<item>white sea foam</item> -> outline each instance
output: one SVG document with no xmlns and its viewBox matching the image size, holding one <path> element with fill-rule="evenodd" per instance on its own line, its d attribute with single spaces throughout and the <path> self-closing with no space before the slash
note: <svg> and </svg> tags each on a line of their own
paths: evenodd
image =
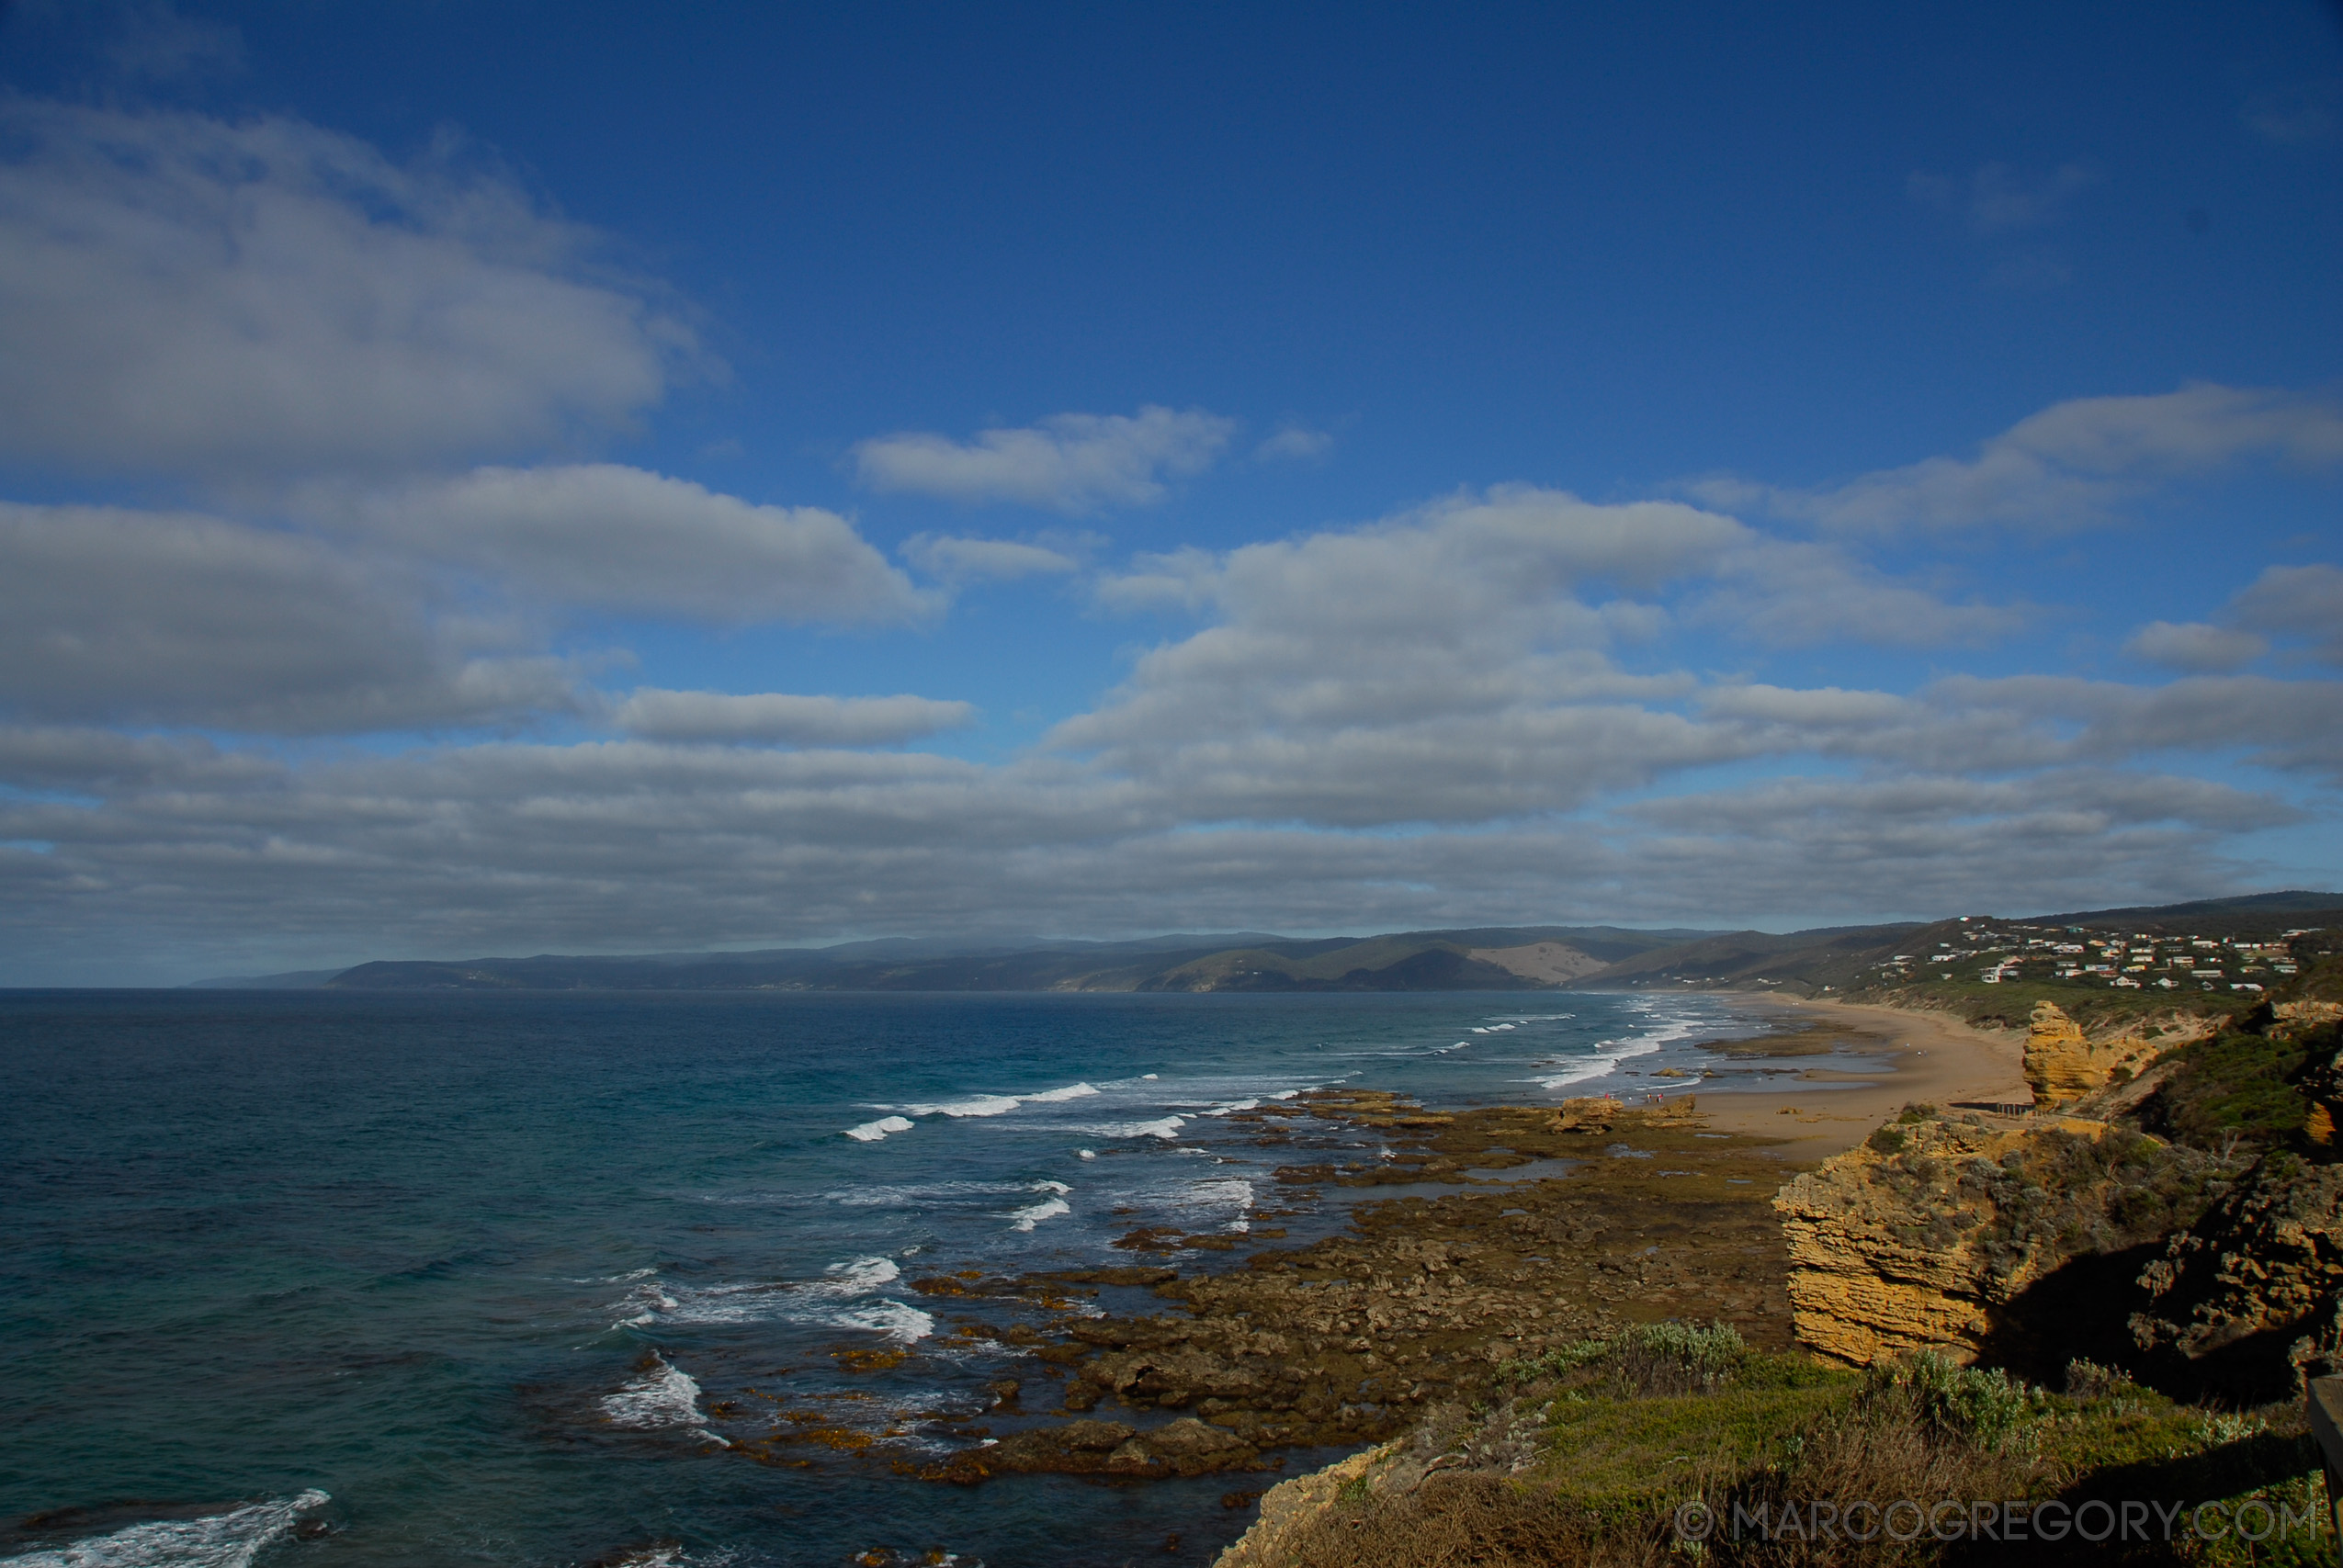
<svg viewBox="0 0 2343 1568">
<path fill-rule="evenodd" d="M 710 1556 L 688 1551 L 678 1543 L 663 1542 L 641 1549 L 612 1561 L 611 1568 L 730 1568 L 740 1561 L 738 1553 L 729 1549 L 719 1550 Z"/>
<path fill-rule="evenodd" d="M 193 1519 L 156 1521 L 132 1526 L 108 1535 L 82 1540 L 62 1548 L 0 1559 L 6 1568 L 248 1568 L 261 1551 L 291 1532 L 302 1513 L 330 1500 L 327 1493 L 311 1488 L 290 1498 L 258 1503 Z"/>
<path fill-rule="evenodd" d="M 673 1295 L 665 1297 L 656 1310 L 628 1321 L 636 1326 L 647 1326 L 653 1322 L 684 1325 L 730 1325 L 758 1322 L 789 1315 L 790 1285 L 783 1283 L 762 1282 L 746 1284 L 713 1286 L 696 1289 L 679 1288 Z"/>
<path fill-rule="evenodd" d="M 1069 1184 L 1053 1180 L 1044 1179 L 1032 1184 L 1030 1190 L 1039 1191 L 1052 1191 L 1061 1195 L 1070 1194 L 1072 1190 Z"/>
<path fill-rule="evenodd" d="M 646 1430 L 674 1428 L 689 1429 L 721 1443 L 726 1440 L 707 1429 L 698 1404 L 702 1388 L 691 1376 L 654 1351 L 646 1373 L 599 1402 L 607 1418 L 614 1426 Z"/>
<path fill-rule="evenodd" d="M 907 1104 L 900 1107 L 873 1106 L 899 1112 L 847 1130 L 845 1135 L 862 1142 L 878 1142 L 889 1134 L 908 1131 L 914 1123 L 907 1118 L 941 1116 L 951 1119 L 990 1118 L 1007 1114 L 1027 1104 L 1060 1103 L 1100 1094 L 1100 1089 L 1086 1082 L 1078 1082 L 1062 1088 L 1025 1094 L 978 1094 L 948 1101 Z"/>
<path fill-rule="evenodd" d="M 848 1208 L 900 1206 L 927 1208 L 947 1205 L 990 1206 L 996 1200 L 1042 1190 L 1030 1180 L 1001 1180 L 997 1181 L 943 1181 L 924 1183 L 878 1184 L 832 1190 L 821 1195 L 826 1201 Z"/>
<path fill-rule="evenodd" d="M 1077 1150 L 1078 1158 L 1087 1161 L 1095 1160 L 1096 1156 L 1095 1151 L 1086 1148 Z"/>
<path fill-rule="evenodd" d="M 1159 1078 L 1159 1075 L 1155 1073 L 1148 1073 L 1140 1076 L 1142 1081 L 1157 1081 Z"/>
<path fill-rule="evenodd" d="M 1590 1056 L 1551 1063 L 1563 1070 L 1550 1075 L 1541 1075 L 1533 1080 L 1550 1091 L 1556 1090 L 1608 1074 L 1623 1061 L 1656 1053 L 1664 1045 L 1699 1032 L 1710 1021 L 1692 1016 L 1663 1020 L 1648 1032 L 1627 1039 L 1601 1042 Z"/>
<path fill-rule="evenodd" d="M 1017 1231 L 1030 1233 L 1042 1221 L 1071 1213 L 1070 1205 L 1061 1197 L 1052 1197 L 1043 1201 L 1016 1211 L 1008 1216 L 1013 1223 L 1012 1228 Z"/>
<path fill-rule="evenodd" d="M 1020 1103 L 1018 1097 L 1003 1095 L 977 1095 L 964 1100 L 939 1103 L 913 1103 L 903 1108 L 911 1114 L 916 1116 L 941 1115 L 956 1119 L 991 1117 L 1015 1111 Z"/>
<path fill-rule="evenodd" d="M 765 1281 L 693 1288 L 677 1287 L 672 1294 L 661 1292 L 650 1310 L 626 1321 L 632 1326 L 646 1326 L 654 1322 L 681 1325 L 725 1325 L 770 1321 L 825 1321 L 831 1310 L 826 1304 L 860 1298 L 900 1278 L 900 1269 L 893 1260 L 881 1257 L 868 1257 L 828 1267 L 821 1280 L 797 1282 Z"/>
<path fill-rule="evenodd" d="M 935 1321 L 931 1314 L 913 1306 L 887 1298 L 839 1314 L 832 1321 L 840 1326 L 859 1328 L 877 1333 L 904 1345 L 913 1343 L 933 1334 Z"/>
<path fill-rule="evenodd" d="M 871 1256 L 829 1266 L 825 1270 L 825 1280 L 799 1287 L 803 1293 L 845 1298 L 865 1293 L 900 1279 L 900 1268 L 891 1258 Z"/>
<path fill-rule="evenodd" d="M 1218 1177 L 1193 1182 L 1177 1201 L 1178 1207 L 1217 1209 L 1235 1208 L 1240 1211 L 1251 1207 L 1256 1192 L 1251 1182 L 1240 1178 Z"/>
<path fill-rule="evenodd" d="M 1167 1140 L 1177 1139 L 1183 1122 L 1191 1118 L 1178 1113 L 1152 1121 L 1106 1124 L 1082 1129 L 1104 1136 L 1119 1137 L 1138 1137 L 1148 1136 Z"/>
<path fill-rule="evenodd" d="M 1471 1032 L 1486 1034 L 1490 1032 L 1488 1028 L 1479 1026 L 1472 1026 L 1470 1030 Z"/>
<path fill-rule="evenodd" d="M 1079 1082 L 1060 1089 L 1018 1097 L 1027 1103 L 1045 1103 L 1060 1102 L 1097 1095 L 1102 1091 L 1086 1082 Z"/>
<path fill-rule="evenodd" d="M 674 1310 L 680 1303 L 667 1293 L 652 1270 L 640 1270 L 639 1274 L 651 1276 L 647 1282 L 639 1282 L 635 1290 L 616 1309 L 627 1314 L 612 1324 L 612 1327 L 644 1326 L 653 1323 L 658 1313 Z"/>
<path fill-rule="evenodd" d="M 909 1343 L 933 1332 L 934 1321 L 926 1313 L 889 1298 L 870 1299 L 875 1293 L 901 1278 L 900 1267 L 891 1258 L 872 1256 L 830 1265 L 820 1279 L 801 1281 L 763 1282 L 678 1290 L 661 1311 L 635 1322 L 696 1325 L 721 1325 L 778 1321 L 865 1329 Z M 1008 1190 L 1032 1191 L 1030 1183 Z"/>
<path fill-rule="evenodd" d="M 901 1115 L 890 1115 L 844 1130 L 843 1135 L 860 1142 L 871 1143 L 884 1140 L 889 1134 L 911 1130 L 915 1123 Z"/>
</svg>

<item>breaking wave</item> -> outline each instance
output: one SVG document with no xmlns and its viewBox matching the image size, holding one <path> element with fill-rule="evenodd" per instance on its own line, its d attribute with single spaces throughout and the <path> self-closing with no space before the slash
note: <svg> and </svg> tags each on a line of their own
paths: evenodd
<svg viewBox="0 0 2343 1568">
<path fill-rule="evenodd" d="M 190 1519 L 149 1522 L 60 1548 L 0 1560 L 6 1568 L 247 1568 L 261 1551 L 291 1532 L 302 1513 L 330 1500 L 326 1492 L 310 1488 L 290 1498 L 248 1505 L 220 1514 Z"/>
</svg>

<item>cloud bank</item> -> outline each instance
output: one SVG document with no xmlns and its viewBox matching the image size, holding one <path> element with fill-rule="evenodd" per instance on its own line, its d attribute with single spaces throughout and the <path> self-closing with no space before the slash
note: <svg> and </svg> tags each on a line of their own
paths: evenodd
<svg viewBox="0 0 2343 1568">
<path fill-rule="evenodd" d="M 2327 813 L 2343 773 L 2343 569 L 2301 558 L 2111 634 L 2137 681 L 2090 674 L 2039 640 L 2043 609 L 1975 580 L 1944 539 L 2032 540 L 2122 519 L 2181 486 L 2248 464 L 2328 477 L 2343 458 L 2343 408 L 2314 392 L 2210 386 L 2057 402 L 1960 454 L 1805 487 L 1716 477 L 1669 495 L 1593 502 L 1549 486 L 1496 483 L 1234 546 L 1120 552 L 1096 535 L 878 535 L 842 509 L 724 493 L 686 478 L 594 457 L 691 376 L 720 374 L 664 289 L 608 266 L 607 245 L 452 142 L 410 163 L 281 116 L 240 121 L 15 101 L 0 107 L 0 453 L 40 487 L 0 501 L 0 983 L 179 977 L 405 953 L 666 948 L 876 934 L 1383 927 L 1580 918 L 1692 921 L 2132 901 L 2218 893 L 2271 875 L 2261 845 Z M 1080 516 L 1154 505 L 1230 454 L 1235 419 L 1155 404 L 952 436 L 911 431 L 855 444 L 848 467 L 867 492 Z M 977 705 L 905 675 L 825 678 L 845 632 L 896 660 L 997 581 L 1062 583 L 1018 604 L 1119 621 L 1125 649 L 1005 742 Z M 1957 194 L 1980 231 L 2038 228 L 2075 187 L 1980 177 Z M 1324 435 L 1289 427 L 1251 448 L 1255 460 L 1327 457 Z M 638 651 L 682 642 L 698 660 L 680 675 Z"/>
</svg>

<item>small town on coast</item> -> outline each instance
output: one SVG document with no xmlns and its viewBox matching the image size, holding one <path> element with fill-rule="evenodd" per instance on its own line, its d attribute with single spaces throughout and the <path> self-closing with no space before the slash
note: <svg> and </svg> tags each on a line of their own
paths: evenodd
<svg viewBox="0 0 2343 1568">
<path fill-rule="evenodd" d="M 990 1442 L 924 1473 L 968 1486 L 1038 1472 L 1111 1478 L 1227 1474 L 1229 1506 L 1260 1512 L 1222 1568 L 1330 1563 L 1958 1561 L 1969 1551 L 2196 1562 L 2315 1562 L 2332 1548 L 2321 1440 L 2343 1367 L 2343 901 L 2323 920 L 2292 895 L 2259 908 L 2123 911 L 2045 923 L 1965 917 L 1899 934 L 1903 953 L 1772 953 L 1769 967 L 1863 976 L 1853 987 L 1760 976 L 1782 1012 L 1771 1033 L 1724 1044 L 1737 1064 L 1800 1069 L 1753 1092 L 1721 1092 L 1729 1072 L 1656 1096 L 1607 1094 L 1547 1110 L 1430 1107 L 1365 1089 L 1319 1092 L 1242 1115 L 1296 1156 L 1279 1177 L 1294 1190 L 1352 1190 L 1351 1226 L 1296 1250 L 1267 1241 L 1231 1259 L 1224 1238 L 1134 1232 L 1130 1265 L 1015 1280 L 934 1278 L 918 1282 L 938 1301 L 1024 1303 L 1038 1314 L 962 1325 L 1029 1346 L 1037 1373 L 1013 1389 Z M 2103 1529 L 2179 1498 L 2205 1522 L 2168 1536 Z M 1286 1451 L 1367 1443 L 1349 1459 L 1275 1483 Z M 1333 1131 L 1385 1140 L 1380 1161 L 1328 1163 Z M 1936 1530 L 1899 1529 L 1881 1510 L 1915 1498 Z M 2179 997 L 2144 989 L 2134 976 L 2186 965 Z M 1692 945 L 1643 957 L 1647 970 L 1699 963 Z M 1833 1067 L 1868 1055 L 1870 1081 Z"/>
</svg>

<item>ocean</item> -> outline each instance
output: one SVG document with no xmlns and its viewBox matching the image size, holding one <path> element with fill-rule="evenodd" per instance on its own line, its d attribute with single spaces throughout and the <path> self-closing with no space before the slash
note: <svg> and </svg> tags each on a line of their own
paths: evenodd
<svg viewBox="0 0 2343 1568">
<path fill-rule="evenodd" d="M 1294 1151 L 1260 1148 L 1227 1111 L 1326 1084 L 1392 1089 L 1445 1104 L 1549 1101 L 1585 1092 L 1675 1090 L 1655 1069 L 1712 1064 L 1699 1041 L 1755 1030 L 1733 998 L 1548 993 L 1267 996 L 173 992 L 0 992 L 0 1287 L 12 1309 L 0 1374 L 0 1562 L 22 1568 L 428 1565 L 955 1563 L 1012 1568 L 1207 1562 L 1252 1516 L 1223 1496 L 1275 1476 L 1117 1483 L 1043 1475 L 948 1486 L 916 1472 L 1016 1419 L 994 1385 L 1023 1378 L 1029 1412 L 1055 1408 L 1048 1383 L 994 1335 L 1028 1308 L 914 1291 L 913 1280 L 1150 1261 L 1110 1244 L 1138 1227 L 1240 1234 L 1290 1201 L 1271 1175 Z M 1296 1241 L 1341 1224 L 1341 1189 L 1307 1213 L 1273 1219 Z M 1089 1309 L 1137 1310 L 1150 1298 L 1109 1288 Z M 1355 1130 L 1346 1157 L 1374 1159 L 1374 1135 Z M 1226 1266 L 1229 1255 L 1190 1251 L 1174 1263 Z M 1335 1456 L 1293 1454 L 1286 1474 Z"/>
</svg>

